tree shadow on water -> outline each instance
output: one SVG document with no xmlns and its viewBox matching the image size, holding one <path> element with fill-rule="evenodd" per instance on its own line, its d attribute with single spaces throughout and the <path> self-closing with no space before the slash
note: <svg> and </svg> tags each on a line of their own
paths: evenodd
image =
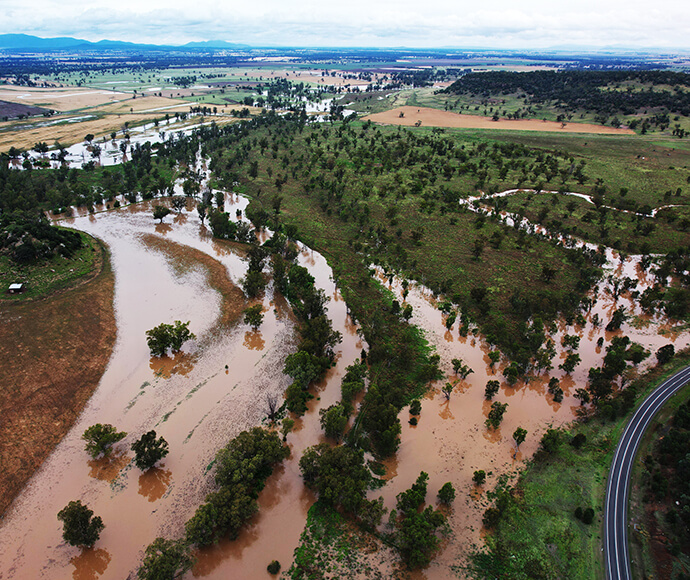
<svg viewBox="0 0 690 580">
<path fill-rule="evenodd" d="M 79 555 L 72 558 L 70 562 L 75 568 L 72 575 L 74 580 L 95 580 L 105 572 L 111 560 L 111 555 L 105 549 L 99 548 L 98 549 L 91 548 L 82 550 Z"/>
<path fill-rule="evenodd" d="M 139 485 L 138 493 L 146 498 L 150 502 L 154 502 L 163 497 L 169 487 L 172 477 L 172 471 L 161 468 L 151 468 L 141 474 L 138 481 Z"/>
</svg>

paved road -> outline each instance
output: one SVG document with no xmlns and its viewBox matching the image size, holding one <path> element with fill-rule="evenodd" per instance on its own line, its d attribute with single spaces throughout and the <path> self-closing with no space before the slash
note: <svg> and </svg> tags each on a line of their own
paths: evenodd
<svg viewBox="0 0 690 580">
<path fill-rule="evenodd" d="M 690 380 L 690 365 L 668 379 L 649 395 L 638 409 L 624 431 L 615 453 L 609 477 L 606 494 L 604 530 L 606 577 L 610 580 L 628 580 L 632 579 L 628 546 L 628 497 L 630 478 L 636 452 L 645 431 L 656 413 L 672 395 Z"/>
</svg>

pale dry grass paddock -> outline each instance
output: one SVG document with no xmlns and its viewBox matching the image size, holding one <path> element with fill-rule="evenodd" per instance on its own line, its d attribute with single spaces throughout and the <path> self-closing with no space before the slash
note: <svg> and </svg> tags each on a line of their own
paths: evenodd
<svg viewBox="0 0 690 580">
<path fill-rule="evenodd" d="M 489 117 L 461 114 L 429 108 L 410 106 L 405 106 L 369 115 L 362 119 L 379 123 L 391 125 L 414 126 L 421 121 L 421 126 L 456 128 L 483 129 L 514 130 L 569 133 L 583 133 L 621 135 L 629 135 L 634 134 L 633 130 L 583 123 L 568 123 L 564 125 L 559 122 L 530 119 L 511 120 L 502 118 L 498 121 L 494 121 Z"/>
<path fill-rule="evenodd" d="M 74 87 L 52 88 L 39 88 L 10 85 L 0 85 L 0 99 L 23 104 L 39 106 L 63 112 L 76 110 L 124 100 L 131 98 L 131 94 L 100 89 Z"/>
</svg>

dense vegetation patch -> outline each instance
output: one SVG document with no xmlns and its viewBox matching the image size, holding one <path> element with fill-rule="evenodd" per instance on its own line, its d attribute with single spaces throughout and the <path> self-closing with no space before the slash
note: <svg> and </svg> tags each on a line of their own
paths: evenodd
<svg viewBox="0 0 690 580">
<path fill-rule="evenodd" d="M 565 110 L 589 110 L 606 117 L 619 114 L 630 115 L 645 109 L 662 108 L 671 113 L 676 113 L 686 116 L 690 116 L 690 74 L 677 72 L 653 70 L 621 71 L 538 71 L 522 72 L 496 71 L 465 74 L 444 91 L 451 94 L 478 94 L 486 96 L 497 96 L 518 93 L 525 93 L 525 104 L 555 102 Z M 666 113 L 666 126 L 671 123 Z"/>
<path fill-rule="evenodd" d="M 655 433 L 651 453 L 644 457 L 644 469 L 643 478 L 646 502 L 654 507 L 652 517 L 665 538 L 665 546 L 669 556 L 674 560 L 674 568 L 684 571 L 674 577 L 683 578 L 690 572 L 690 564 L 687 560 L 690 545 L 690 401 L 685 401 L 675 412 L 666 425 Z"/>
</svg>

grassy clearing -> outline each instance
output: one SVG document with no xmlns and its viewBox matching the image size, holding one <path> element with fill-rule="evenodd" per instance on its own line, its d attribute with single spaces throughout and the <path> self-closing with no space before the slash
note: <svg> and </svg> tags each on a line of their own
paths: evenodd
<svg viewBox="0 0 690 580">
<path fill-rule="evenodd" d="M 414 102 L 407 102 L 414 105 L 429 107 L 453 112 L 491 117 L 496 114 L 503 118 L 516 113 L 528 112 L 524 118 L 552 121 L 560 121 L 565 112 L 553 102 L 529 104 L 524 97 L 524 93 L 503 94 L 486 97 L 481 95 L 463 94 L 458 95 L 439 93 L 437 89 L 430 88 L 414 89 Z M 594 112 L 581 109 L 569 109 L 564 120 L 568 123 L 599 123 Z M 687 131 L 690 127 L 690 118 L 672 115 L 670 127 L 663 132 L 656 130 L 654 134 L 670 135 L 676 124 Z M 629 122 L 641 119 L 642 115 L 633 114 L 629 115 L 618 114 L 618 118 L 625 127 Z M 643 91 L 649 88 L 638 83 L 636 91 Z M 654 88 L 658 91 L 664 88 L 660 85 Z M 625 86 L 617 90 L 628 90 Z"/>
<path fill-rule="evenodd" d="M 285 575 L 292 580 L 314 580 L 362 577 L 376 579 L 393 578 L 405 578 L 404 574 L 398 570 L 393 570 L 390 561 L 394 556 L 392 550 L 386 548 L 370 534 L 362 531 L 332 508 L 318 500 L 309 510 L 305 529 L 300 538 L 300 546 L 295 550 L 294 562 Z M 385 560 L 389 562 L 388 566 L 382 565 Z"/>
<path fill-rule="evenodd" d="M 18 302 L 45 297 L 54 292 L 68 288 L 81 282 L 83 278 L 88 277 L 100 264 L 102 260 L 102 249 L 98 241 L 86 234 L 79 232 L 84 245 L 69 259 L 58 255 L 49 260 L 21 266 L 16 264 L 5 254 L 0 254 L 0 282 L 2 290 L 2 301 Z M 16 282 L 25 283 L 26 291 L 20 294 L 10 294 L 6 291 L 9 285 Z"/>
<path fill-rule="evenodd" d="M 623 430 L 634 410 L 614 421 L 606 421 L 599 417 L 573 424 L 565 440 L 554 454 L 539 452 L 526 468 L 513 488 L 495 531 L 487 535 L 485 556 L 474 557 L 473 576 L 477 578 L 492 578 L 497 575 L 502 578 L 533 580 L 540 578 L 567 578 L 580 579 L 604 577 L 602 546 L 602 514 L 607 478 L 614 451 Z M 684 352 L 663 367 L 657 367 L 640 377 L 635 383 L 637 390 L 636 408 L 649 393 L 666 378 L 690 363 L 690 353 Z M 577 507 L 595 509 L 594 523 L 586 526 L 573 515 Z M 583 434 L 588 439 L 580 451 L 566 442 L 578 434 Z"/>
<path fill-rule="evenodd" d="M 526 217 L 530 222 L 543 224 L 549 231 L 572 235 L 590 241 L 602 243 L 621 250 L 646 253 L 666 253 L 669 249 L 686 245 L 690 240 L 690 233 L 676 229 L 678 224 L 689 218 L 690 206 L 665 209 L 654 218 L 639 219 L 635 214 L 612 209 L 600 211 L 592 204 L 580 198 L 550 193 L 521 192 L 498 201 L 498 206 L 503 210 Z M 636 243 L 635 239 L 643 240 Z M 690 229 L 690 224 L 684 229 Z"/>
</svg>

